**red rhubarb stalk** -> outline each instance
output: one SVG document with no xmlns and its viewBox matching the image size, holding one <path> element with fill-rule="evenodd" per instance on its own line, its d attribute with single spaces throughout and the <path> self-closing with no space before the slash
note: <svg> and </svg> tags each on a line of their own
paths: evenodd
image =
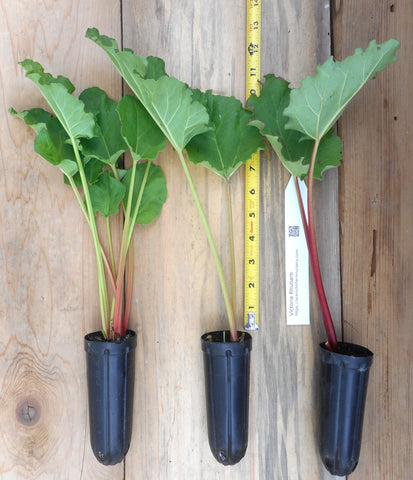
<svg viewBox="0 0 413 480">
<path fill-rule="evenodd" d="M 295 177 L 295 185 L 303 226 L 309 254 L 310 263 L 313 275 L 315 285 L 327 338 L 327 347 L 334 351 L 337 351 L 337 337 L 326 297 L 321 274 L 319 262 L 316 238 L 314 220 L 312 212 L 313 198 L 313 180 L 315 161 L 319 144 L 317 139 L 314 144 L 309 167 L 308 182 L 307 199 L 308 221 L 306 216 L 300 191 L 297 177 Z"/>
</svg>

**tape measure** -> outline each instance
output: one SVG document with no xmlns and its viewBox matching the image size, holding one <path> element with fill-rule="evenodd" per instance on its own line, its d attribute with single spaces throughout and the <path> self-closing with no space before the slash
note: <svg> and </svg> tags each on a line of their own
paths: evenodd
<svg viewBox="0 0 413 480">
<path fill-rule="evenodd" d="M 259 326 L 259 230 L 260 182 L 260 154 L 256 153 L 247 161 L 245 171 L 245 233 L 244 309 L 244 329 L 249 330 L 257 330 Z M 259 94 L 261 33 L 261 0 L 247 0 L 247 15 L 246 70 L 246 98 L 253 94 Z"/>
</svg>

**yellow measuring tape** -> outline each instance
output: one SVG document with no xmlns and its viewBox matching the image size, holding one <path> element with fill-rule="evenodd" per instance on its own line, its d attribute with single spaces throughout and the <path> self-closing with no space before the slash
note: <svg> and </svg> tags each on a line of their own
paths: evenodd
<svg viewBox="0 0 413 480">
<path fill-rule="evenodd" d="M 257 330 L 259 326 L 259 224 L 260 168 L 260 153 L 252 156 L 246 163 L 245 176 L 245 251 L 244 260 L 245 264 L 244 281 L 244 329 L 249 330 Z M 247 0 L 247 15 L 246 70 L 246 95 L 247 99 L 251 94 L 259 94 L 261 35 L 261 0 Z"/>
</svg>

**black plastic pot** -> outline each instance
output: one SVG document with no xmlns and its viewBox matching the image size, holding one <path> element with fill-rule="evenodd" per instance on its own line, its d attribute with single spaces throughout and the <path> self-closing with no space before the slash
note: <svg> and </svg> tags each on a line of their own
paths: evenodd
<svg viewBox="0 0 413 480">
<path fill-rule="evenodd" d="M 243 341 L 231 342 L 229 331 L 219 331 L 204 334 L 201 339 L 204 361 L 205 385 L 209 444 L 212 452 L 217 461 L 224 465 L 233 465 L 240 461 L 245 454 L 248 442 L 249 390 L 250 366 L 250 353 L 252 346 L 252 336 L 245 332 L 237 332 Z"/>
<path fill-rule="evenodd" d="M 137 340 L 135 332 L 128 330 L 126 337 L 115 341 L 105 341 L 100 331 L 86 335 L 84 343 L 86 352 L 90 429 L 90 437 L 92 449 L 97 460 L 105 465 L 113 465 L 122 461 L 129 448 L 131 439 L 133 406 L 135 359 L 135 351 Z"/>
<path fill-rule="evenodd" d="M 327 349 L 324 344 L 320 344 L 321 372 L 320 438 L 320 452 L 323 463 L 329 472 L 334 475 L 343 476 L 350 474 L 356 467 L 359 459 L 361 443 L 363 419 L 369 373 L 373 358 L 373 353 L 365 347 L 349 343 L 339 342 L 337 352 L 332 352 Z"/>
</svg>

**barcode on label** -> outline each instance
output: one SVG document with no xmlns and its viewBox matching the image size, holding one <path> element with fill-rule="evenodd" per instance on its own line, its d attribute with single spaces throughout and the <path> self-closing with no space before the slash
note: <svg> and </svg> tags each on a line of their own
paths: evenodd
<svg viewBox="0 0 413 480">
<path fill-rule="evenodd" d="M 292 176 L 285 191 L 285 281 L 286 321 L 287 325 L 309 325 L 310 321 L 309 306 L 309 277 L 308 252 L 303 224 L 301 218 L 301 213 L 297 199 L 295 181 Z M 298 181 L 301 195 L 304 199 L 307 195 L 306 182 Z"/>
<path fill-rule="evenodd" d="M 296 225 L 290 226 L 292 225 L 288 226 L 288 236 L 291 237 L 299 237 L 300 235 L 300 229 L 298 225 Z"/>
</svg>

